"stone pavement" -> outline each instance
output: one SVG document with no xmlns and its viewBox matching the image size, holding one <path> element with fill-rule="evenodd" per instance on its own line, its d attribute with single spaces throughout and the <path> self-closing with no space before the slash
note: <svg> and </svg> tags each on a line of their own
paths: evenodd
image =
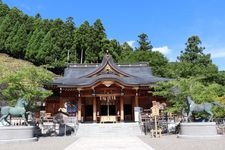
<svg viewBox="0 0 225 150">
<path fill-rule="evenodd" d="M 138 136 L 144 135 L 142 134 L 138 123 L 118 123 L 114 124 L 81 124 L 79 125 L 79 129 L 77 133 L 78 140 L 77 140 L 72 144 L 65 149 L 66 150 L 103 150 L 107 149 L 114 150 L 122 150 L 120 149 L 127 150 L 153 150 L 150 146 L 142 141 Z"/>
<path fill-rule="evenodd" d="M 12 143 L 0 144 L 0 150 L 62 150 L 66 148 L 67 146 L 71 144 L 78 139 L 77 137 L 73 136 L 65 136 L 61 137 L 40 137 L 40 139 L 38 141 L 34 142 L 16 142 Z"/>
<path fill-rule="evenodd" d="M 84 149 L 93 150 L 101 150 L 105 149 L 112 150 L 127 150 L 125 149 L 134 150 L 187 150 L 225 150 L 225 136 L 223 136 L 219 139 L 214 140 L 194 139 L 183 139 L 177 138 L 177 135 L 164 135 L 160 138 L 151 138 L 150 135 L 143 135 L 139 134 L 138 130 L 138 126 L 134 124 L 127 124 L 97 124 L 80 126 L 80 130 L 78 135 L 67 136 L 59 137 L 42 137 L 36 142 L 22 142 L 16 143 L 0 144 L 0 150 L 35 150 L 64 150 L 62 149 L 71 150 L 86 150 Z"/>
<path fill-rule="evenodd" d="M 67 150 L 153 150 L 153 148 L 148 145 L 135 136 L 95 136 L 97 137 L 92 136 L 88 136 L 86 137 L 81 137 L 73 143 L 66 148 L 64 149 Z"/>
<path fill-rule="evenodd" d="M 208 140 L 180 139 L 175 136 L 177 135 L 164 135 L 160 138 L 152 138 L 151 139 L 149 135 L 145 136 L 138 136 L 131 137 L 133 136 L 125 137 L 113 137 L 117 139 L 114 140 L 113 146 L 104 149 L 115 149 L 125 149 L 125 148 L 130 146 L 132 150 L 132 149 L 139 150 L 141 146 L 139 146 L 144 144 L 141 142 L 135 143 L 140 140 L 142 141 L 154 149 L 157 150 L 225 150 L 225 137 L 224 135 L 221 139 L 215 140 Z M 74 135 L 71 136 L 55 137 L 42 137 L 36 142 L 25 142 L 5 144 L 0 144 L 0 150 L 55 150 L 61 150 L 65 149 L 69 150 L 69 148 L 79 149 L 79 145 L 78 148 L 74 148 L 75 144 L 81 143 L 81 144 L 87 146 L 93 144 L 93 142 L 89 142 L 93 140 L 94 140 L 98 142 L 103 142 L 107 143 L 110 139 L 107 138 L 109 137 L 102 137 L 102 139 L 99 139 L 95 137 L 78 137 Z M 82 142 L 75 142 L 76 140 L 80 140 Z M 147 145 L 146 149 L 150 149 Z M 101 146 L 97 148 L 101 150 Z M 120 143 L 122 140 L 124 143 Z M 84 149 L 86 148 L 83 146 L 83 150 Z M 87 142 L 83 141 L 87 140 Z"/>
<path fill-rule="evenodd" d="M 187 139 L 177 138 L 177 135 L 164 135 L 160 138 L 150 138 L 150 136 L 139 136 L 140 139 L 144 142 L 152 147 L 156 150 L 225 150 L 225 136 L 223 136 L 220 138 L 211 140 L 207 139 Z"/>
</svg>

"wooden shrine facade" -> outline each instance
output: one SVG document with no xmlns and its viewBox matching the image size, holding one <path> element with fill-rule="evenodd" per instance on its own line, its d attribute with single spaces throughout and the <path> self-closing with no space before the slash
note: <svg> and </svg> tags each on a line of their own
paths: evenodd
<svg viewBox="0 0 225 150">
<path fill-rule="evenodd" d="M 53 87 L 53 96 L 49 97 L 46 103 L 46 112 L 54 113 L 58 111 L 58 109 L 64 107 L 65 102 L 69 103 L 76 108 L 74 112 L 71 113 L 71 115 L 77 115 L 79 121 L 107 122 L 126 121 L 134 121 L 134 107 L 141 107 L 144 109 L 149 109 L 152 105 L 152 101 L 161 101 L 159 97 L 153 96 L 151 86 L 155 83 L 159 81 L 165 81 L 168 79 L 156 77 L 151 74 L 151 68 L 146 65 L 148 64 L 122 65 L 118 65 L 113 62 L 111 55 L 105 55 L 101 64 L 77 65 L 71 65 L 66 68 L 63 77 L 54 80 Z"/>
</svg>

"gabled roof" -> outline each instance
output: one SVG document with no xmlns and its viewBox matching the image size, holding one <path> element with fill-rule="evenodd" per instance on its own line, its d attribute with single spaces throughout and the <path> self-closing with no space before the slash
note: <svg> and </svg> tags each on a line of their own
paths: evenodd
<svg viewBox="0 0 225 150">
<path fill-rule="evenodd" d="M 64 72 L 64 76 L 53 81 L 53 84 L 62 87 L 85 87 L 92 86 L 97 83 L 101 81 L 115 81 L 127 86 L 148 86 L 155 83 L 161 81 L 165 81 L 169 79 L 152 76 L 152 73 L 151 68 L 146 64 L 141 63 L 137 64 L 130 65 L 119 65 L 115 64 L 112 58 L 112 56 L 107 54 L 108 55 L 105 55 L 101 64 L 78 64 L 70 65 L 66 68 Z"/>
<path fill-rule="evenodd" d="M 103 71 L 105 70 L 103 69 L 110 69 L 115 73 L 117 73 L 121 75 L 129 77 L 128 76 L 130 75 L 126 73 L 119 68 L 117 66 L 113 61 L 112 56 L 107 54 L 107 56 L 106 54 L 103 58 L 103 60 L 100 66 L 94 71 L 86 76 L 87 77 L 92 77 L 94 75 L 98 74 Z"/>
</svg>

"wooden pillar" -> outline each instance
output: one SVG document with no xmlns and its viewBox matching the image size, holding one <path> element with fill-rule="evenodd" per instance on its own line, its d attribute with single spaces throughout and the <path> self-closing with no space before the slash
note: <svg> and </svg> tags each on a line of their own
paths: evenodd
<svg viewBox="0 0 225 150">
<path fill-rule="evenodd" d="M 96 106 L 96 97 L 93 97 L 93 122 L 96 122 L 96 109 L 97 111 Z"/>
<path fill-rule="evenodd" d="M 62 94 L 63 90 L 64 89 L 60 88 L 60 95 L 59 108 L 64 108 L 64 104 L 66 101 L 63 96 L 63 92 Z"/>
<path fill-rule="evenodd" d="M 138 107 L 139 105 L 138 92 L 136 89 L 135 100 L 135 107 Z"/>
<path fill-rule="evenodd" d="M 81 108 L 82 102 L 81 101 L 81 97 L 79 95 L 78 100 L 78 121 L 81 122 Z"/>
<path fill-rule="evenodd" d="M 120 121 L 122 121 L 123 123 L 124 119 L 124 97 L 122 95 L 120 98 Z"/>
</svg>

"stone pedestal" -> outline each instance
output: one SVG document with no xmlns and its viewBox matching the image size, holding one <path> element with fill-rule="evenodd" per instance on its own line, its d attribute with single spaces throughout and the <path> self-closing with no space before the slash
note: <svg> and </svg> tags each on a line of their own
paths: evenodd
<svg viewBox="0 0 225 150">
<path fill-rule="evenodd" d="M 183 138 L 198 139 L 215 139 L 223 137 L 221 136 L 223 135 L 218 135 L 217 132 L 216 127 L 216 123 L 214 122 L 193 122 L 191 123 L 181 123 L 180 126 L 180 135 L 179 133 L 177 137 L 179 138 Z"/>
<path fill-rule="evenodd" d="M 12 142 L 29 141 L 36 141 L 37 139 L 37 138 L 33 136 L 34 128 L 33 126 L 4 126 L 0 127 L 0 143 L 8 143 Z"/>
</svg>

